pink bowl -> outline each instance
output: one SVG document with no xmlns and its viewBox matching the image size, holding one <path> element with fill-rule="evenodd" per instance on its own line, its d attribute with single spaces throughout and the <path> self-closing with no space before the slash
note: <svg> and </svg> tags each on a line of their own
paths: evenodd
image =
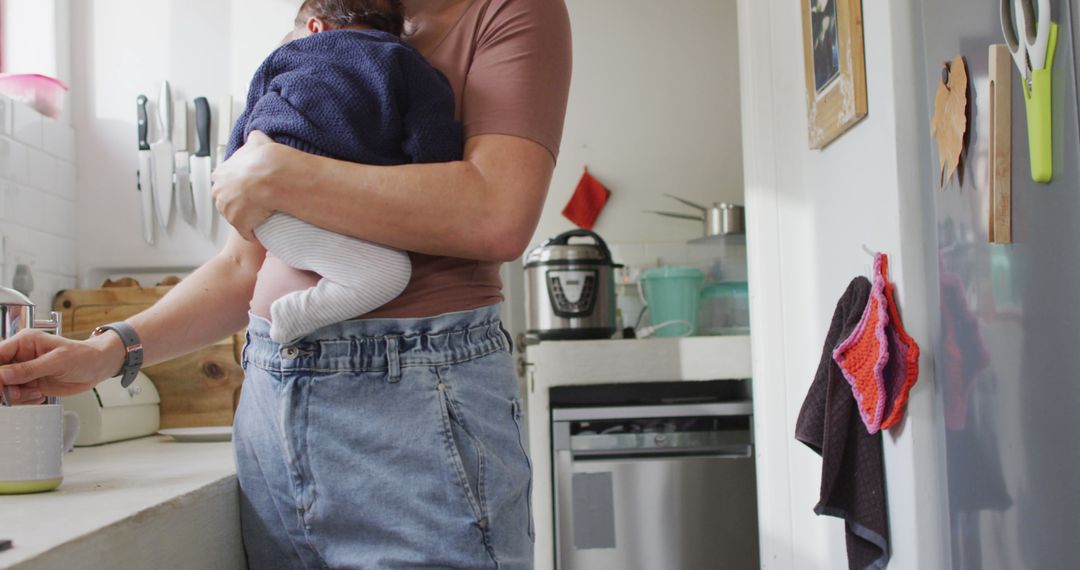
<svg viewBox="0 0 1080 570">
<path fill-rule="evenodd" d="M 18 102 L 28 105 L 42 114 L 55 119 L 59 117 L 63 111 L 65 96 L 69 88 L 57 79 L 37 74 L 0 74 L 0 93 Z"/>
</svg>

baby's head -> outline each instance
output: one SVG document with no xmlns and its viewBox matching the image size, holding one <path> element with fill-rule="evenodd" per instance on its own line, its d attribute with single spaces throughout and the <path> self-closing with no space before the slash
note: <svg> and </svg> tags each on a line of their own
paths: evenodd
<svg viewBox="0 0 1080 570">
<path fill-rule="evenodd" d="M 404 26 L 404 17 L 401 0 L 305 0 L 298 12 L 292 32 L 285 38 L 286 42 L 326 31 L 340 29 L 374 29 L 400 36 Z"/>
</svg>

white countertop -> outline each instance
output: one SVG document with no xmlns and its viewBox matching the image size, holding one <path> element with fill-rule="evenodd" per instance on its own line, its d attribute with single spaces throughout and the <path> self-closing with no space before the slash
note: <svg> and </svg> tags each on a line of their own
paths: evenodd
<svg viewBox="0 0 1080 570">
<path fill-rule="evenodd" d="M 239 536 L 236 472 L 231 443 L 175 443 L 169 438 L 157 436 L 73 451 L 64 458 L 65 481 L 57 491 L 36 495 L 0 496 L 0 540 L 11 539 L 14 548 L 0 554 L 0 568 L 55 568 L 71 560 L 85 567 L 118 567 L 105 562 L 153 560 L 156 568 L 181 567 L 196 561 L 182 552 L 210 549 L 215 564 L 243 565 Z M 209 545 L 203 542 L 205 534 L 211 537 Z M 183 530 L 170 530 L 183 524 Z"/>
</svg>

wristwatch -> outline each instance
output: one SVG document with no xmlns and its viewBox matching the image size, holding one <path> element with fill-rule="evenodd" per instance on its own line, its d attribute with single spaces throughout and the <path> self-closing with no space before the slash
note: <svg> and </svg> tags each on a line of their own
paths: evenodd
<svg viewBox="0 0 1080 570">
<path fill-rule="evenodd" d="M 140 337 L 132 326 L 124 322 L 118 322 L 101 326 L 94 330 L 91 336 L 97 336 L 108 331 L 116 333 L 122 341 L 126 352 L 125 359 L 120 369 L 115 376 L 122 376 L 121 383 L 122 387 L 126 388 L 134 382 L 143 364 L 143 347 Z"/>
</svg>

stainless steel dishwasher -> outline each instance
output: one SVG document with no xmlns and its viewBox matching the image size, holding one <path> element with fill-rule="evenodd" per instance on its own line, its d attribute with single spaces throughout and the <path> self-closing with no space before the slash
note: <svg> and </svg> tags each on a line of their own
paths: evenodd
<svg viewBox="0 0 1080 570">
<path fill-rule="evenodd" d="M 557 567 L 561 570 L 691 570 L 750 569 L 759 567 L 755 472 L 751 430 L 752 404 L 747 401 L 697 404 L 571 408 L 552 409 L 554 458 Z"/>
</svg>

